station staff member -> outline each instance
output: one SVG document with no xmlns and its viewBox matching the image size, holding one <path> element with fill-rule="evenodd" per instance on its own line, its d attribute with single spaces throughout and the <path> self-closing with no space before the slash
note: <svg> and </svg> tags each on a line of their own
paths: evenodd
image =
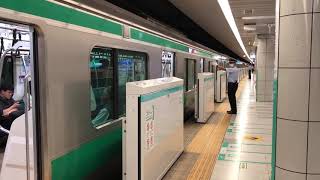
<svg viewBox="0 0 320 180">
<path fill-rule="evenodd" d="M 237 114 L 237 109 L 236 94 L 238 87 L 239 69 L 235 66 L 235 62 L 234 60 L 230 60 L 229 63 L 229 68 L 224 68 L 220 67 L 219 69 L 222 69 L 227 71 L 228 85 L 228 96 L 231 109 L 232 110 L 226 112 L 229 114 Z"/>
</svg>

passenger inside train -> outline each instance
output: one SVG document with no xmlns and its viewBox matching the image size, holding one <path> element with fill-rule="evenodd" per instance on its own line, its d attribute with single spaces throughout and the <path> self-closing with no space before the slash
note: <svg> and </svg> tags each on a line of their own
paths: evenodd
<svg viewBox="0 0 320 180">
<path fill-rule="evenodd" d="M 13 96 L 14 90 L 13 85 L 6 83 L 2 83 L 0 86 L 0 114 L 2 115 L 0 118 L 0 125 L 6 129 L 10 130 L 12 122 L 17 118 L 23 114 L 24 114 L 24 108 L 22 102 L 18 102 L 16 101 L 12 98 Z"/>
</svg>

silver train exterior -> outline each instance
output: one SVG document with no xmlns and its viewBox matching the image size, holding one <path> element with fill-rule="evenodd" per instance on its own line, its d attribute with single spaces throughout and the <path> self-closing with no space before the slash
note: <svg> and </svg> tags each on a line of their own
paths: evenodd
<svg viewBox="0 0 320 180">
<path fill-rule="evenodd" d="M 164 45 L 145 41 L 141 39 L 123 38 L 123 32 L 126 25 L 120 22 L 116 22 L 60 4 L 44 0 L 21 1 L 17 0 L 1 0 L 0 5 L 0 18 L 3 22 L 24 24 L 33 28 L 35 32 L 34 38 L 35 68 L 35 98 L 36 104 L 35 108 L 36 114 L 35 121 L 35 138 L 37 154 L 35 170 L 39 179 L 52 179 L 56 180 L 73 179 L 121 179 L 122 174 L 121 169 L 122 156 L 121 144 L 122 136 L 121 121 L 118 121 L 98 130 L 92 127 L 90 120 L 90 75 L 89 62 L 91 49 L 96 46 L 129 50 L 141 52 L 145 52 L 148 56 L 147 67 L 148 79 L 161 78 L 161 54 L 164 49 L 175 53 L 175 76 L 184 79 L 186 78 L 186 59 L 192 59 L 196 61 L 196 75 L 200 70 L 200 59 L 205 57 L 204 69 L 208 69 L 208 61 L 214 61 L 214 52 L 189 42 L 185 43 L 149 33 L 154 38 L 165 42 Z M 185 92 L 185 114 L 190 115 L 194 109 L 194 89 Z M 207 53 L 195 53 L 173 47 L 174 43 Z M 103 28 L 104 23 L 109 23 L 107 28 Z M 117 33 L 117 27 L 122 32 Z M 140 31 L 147 33 L 144 29 Z M 111 31 L 107 32 L 109 27 Z"/>
</svg>

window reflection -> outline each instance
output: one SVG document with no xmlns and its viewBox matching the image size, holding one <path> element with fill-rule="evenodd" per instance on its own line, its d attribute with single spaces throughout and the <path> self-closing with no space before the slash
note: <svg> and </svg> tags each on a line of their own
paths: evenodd
<svg viewBox="0 0 320 180">
<path fill-rule="evenodd" d="M 118 103 L 118 117 L 119 117 L 125 116 L 126 102 L 125 95 L 126 97 L 126 83 L 128 82 L 144 80 L 146 79 L 146 58 L 147 58 L 145 53 L 137 52 L 122 50 L 118 50 L 118 58 L 117 56 L 118 62 Z"/>
<path fill-rule="evenodd" d="M 186 89 L 187 91 L 191 90 L 195 88 L 196 76 L 195 69 L 196 69 L 195 65 L 196 67 L 196 61 L 192 59 L 187 59 L 186 62 L 186 71 L 187 73 L 186 82 L 187 80 L 186 85 Z"/>
<path fill-rule="evenodd" d="M 91 118 L 91 122 L 95 128 L 111 120 L 113 116 L 113 104 L 114 100 L 113 83 L 114 79 L 113 78 L 113 72 L 112 49 L 104 48 L 93 48 L 90 58 L 91 81 L 90 94 L 90 102 Z"/>
<path fill-rule="evenodd" d="M 93 126 L 97 128 L 104 124 L 125 116 L 126 104 L 126 83 L 128 82 L 144 80 L 147 78 L 147 71 L 146 64 L 147 56 L 145 53 L 123 50 L 100 47 L 96 47 L 92 49 L 90 56 L 90 70 L 91 74 L 90 93 L 90 100 L 91 122 Z"/>
</svg>

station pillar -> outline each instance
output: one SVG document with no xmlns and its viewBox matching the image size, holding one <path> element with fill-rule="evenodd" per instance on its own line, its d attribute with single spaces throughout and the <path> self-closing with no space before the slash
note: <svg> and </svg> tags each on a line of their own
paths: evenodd
<svg viewBox="0 0 320 180">
<path fill-rule="evenodd" d="M 276 65 L 277 75 L 277 90 L 275 90 L 277 94 L 276 119 L 276 131 L 275 180 L 320 180 L 320 79 L 320 0 L 279 0 L 277 18 L 277 44 L 278 48 Z"/>
<path fill-rule="evenodd" d="M 274 71 L 275 49 L 275 36 L 273 35 L 258 35 L 256 41 L 257 41 L 256 72 L 256 95 L 257 101 L 262 102 L 271 102 L 273 98 L 273 85 Z"/>
</svg>

